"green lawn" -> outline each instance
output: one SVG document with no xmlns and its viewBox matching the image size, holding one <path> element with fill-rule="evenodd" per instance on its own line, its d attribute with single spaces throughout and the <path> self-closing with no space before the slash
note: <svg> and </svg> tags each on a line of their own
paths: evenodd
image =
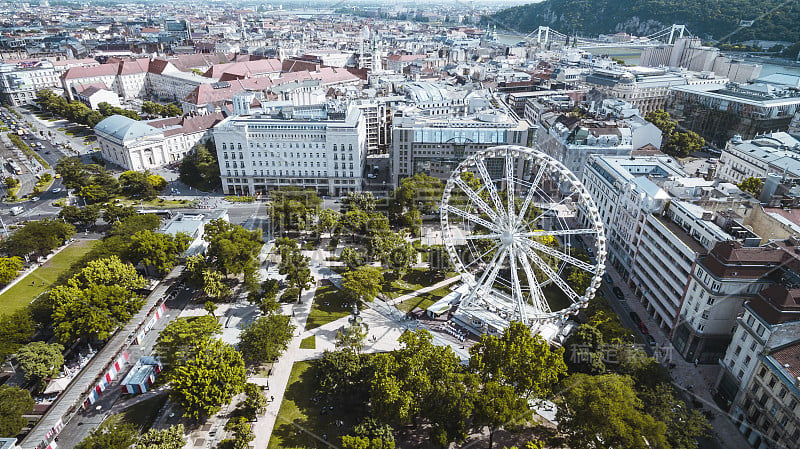
<svg viewBox="0 0 800 449">
<path fill-rule="evenodd" d="M 91 250 L 98 240 L 78 240 L 60 252 L 0 296 L 0 313 L 11 313 L 26 306 L 42 293 L 50 288 L 62 273 L 66 271 L 78 260 Z M 35 285 L 30 284 L 35 280 Z"/>
<path fill-rule="evenodd" d="M 408 299 L 397 304 L 396 307 L 403 312 L 408 312 L 417 307 L 424 309 L 426 309 L 439 300 L 451 292 L 448 286 L 444 286 L 426 293 Z"/>
<path fill-rule="evenodd" d="M 275 426 L 268 445 L 268 449 L 291 448 L 320 448 L 339 447 L 341 434 L 335 424 L 335 420 L 341 420 L 345 424 L 340 428 L 346 431 L 356 424 L 360 416 L 354 408 L 339 404 L 335 405 L 334 411 L 328 410 L 323 415 L 321 403 L 311 400 L 319 394 L 316 392 L 313 366 L 315 362 L 303 361 L 294 364 L 287 386 L 286 391 L 277 416 Z M 327 438 L 327 442 L 319 441 L 324 434 Z"/>
<path fill-rule="evenodd" d="M 164 406 L 168 398 L 168 394 L 164 393 L 144 400 L 126 409 L 122 413 L 122 419 L 132 424 L 138 428 L 143 432 L 148 431 L 155 421 L 158 413 Z"/>
<path fill-rule="evenodd" d="M 313 329 L 335 320 L 349 315 L 352 311 L 352 300 L 334 286 L 326 286 L 317 289 L 315 295 L 314 301 L 309 314 L 305 330 Z"/>
<path fill-rule="evenodd" d="M 315 337 L 316 336 L 312 335 L 302 340 L 301 339 L 300 346 L 298 346 L 302 349 L 314 349 L 316 348 L 315 341 Z"/>
<path fill-rule="evenodd" d="M 426 269 L 422 268 L 416 268 L 405 272 L 400 279 L 396 279 L 384 285 L 383 294 L 390 299 L 419 290 L 421 288 L 430 286 L 447 278 L 454 276 L 456 272 L 448 272 L 443 276 L 439 274 L 433 273 Z M 392 276 L 390 272 L 389 276 Z"/>
</svg>

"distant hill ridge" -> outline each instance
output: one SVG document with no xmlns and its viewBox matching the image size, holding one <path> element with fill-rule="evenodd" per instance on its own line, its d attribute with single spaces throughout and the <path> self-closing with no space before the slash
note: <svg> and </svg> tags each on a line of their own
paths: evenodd
<svg viewBox="0 0 800 449">
<path fill-rule="evenodd" d="M 497 25 L 499 32 L 504 24 L 507 29 L 523 32 L 533 31 L 539 26 L 548 26 L 565 34 L 576 34 L 584 36 L 622 32 L 645 36 L 675 24 L 685 24 L 694 35 L 709 40 L 720 40 L 726 42 L 740 42 L 752 39 L 794 42 L 800 42 L 800 1 L 762 0 L 547 0 L 543 2 L 508 8 L 483 19 Z M 754 21 L 750 27 L 740 27 L 741 21 Z"/>
</svg>

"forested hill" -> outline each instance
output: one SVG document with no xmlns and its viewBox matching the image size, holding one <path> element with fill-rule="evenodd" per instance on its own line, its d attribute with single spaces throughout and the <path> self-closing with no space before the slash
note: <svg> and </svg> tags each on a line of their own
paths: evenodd
<svg viewBox="0 0 800 449">
<path fill-rule="evenodd" d="M 542 2 L 505 9 L 483 19 L 497 25 L 498 31 L 504 27 L 515 31 L 530 32 L 540 26 L 548 26 L 565 34 L 576 34 L 584 36 L 622 32 L 645 36 L 674 24 L 685 24 L 693 34 L 704 39 L 722 40 L 726 42 L 739 42 L 751 39 L 796 42 L 800 41 L 800 1 L 772 0 L 546 0 Z M 740 27 L 740 21 L 754 21 L 750 27 Z"/>
</svg>

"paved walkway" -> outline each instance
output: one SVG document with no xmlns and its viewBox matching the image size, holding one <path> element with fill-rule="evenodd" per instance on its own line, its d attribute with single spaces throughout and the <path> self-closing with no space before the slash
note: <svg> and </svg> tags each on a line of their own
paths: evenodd
<svg viewBox="0 0 800 449">
<path fill-rule="evenodd" d="M 624 282 L 613 267 L 607 265 L 606 270 L 613 278 L 615 286 L 620 287 L 625 295 L 627 306 L 648 324 L 648 329 L 656 340 L 658 348 L 662 348 L 666 362 L 676 365 L 670 369 L 670 373 L 674 380 L 675 387 L 682 391 L 687 398 L 692 398 L 702 403 L 704 409 L 712 411 L 714 416 L 709 422 L 712 428 L 712 435 L 718 447 L 728 449 L 749 448 L 748 444 L 731 420 L 728 414 L 717 406 L 712 397 L 713 393 L 714 383 L 720 369 L 718 365 L 702 364 L 696 367 L 692 362 L 687 361 L 675 351 L 667 335 L 649 316 L 644 306 L 629 287 Z M 617 301 L 612 297 L 608 297 L 609 301 Z"/>
<path fill-rule="evenodd" d="M 88 391 L 90 391 L 109 367 L 109 363 L 131 344 L 130 336 L 135 334 L 147 320 L 154 308 L 165 296 L 168 290 L 182 273 L 184 266 L 179 264 L 160 282 L 148 297 L 139 312 L 120 330 L 116 332 L 106 344 L 72 381 L 67 388 L 57 399 L 20 444 L 22 449 L 36 449 L 46 437 L 50 430 L 60 423 L 67 424 L 75 415 L 79 411 Z"/>
<path fill-rule="evenodd" d="M 428 287 L 424 287 L 420 289 L 385 302 L 390 305 L 395 305 L 404 301 L 420 295 L 440 288 L 451 284 L 461 279 L 460 275 L 459 275 L 446 279 Z"/>
</svg>

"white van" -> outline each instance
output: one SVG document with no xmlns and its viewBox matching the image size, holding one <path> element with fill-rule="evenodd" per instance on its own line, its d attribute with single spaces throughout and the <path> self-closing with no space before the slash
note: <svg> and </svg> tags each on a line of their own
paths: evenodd
<svg viewBox="0 0 800 449">
<path fill-rule="evenodd" d="M 24 212 L 24 208 L 21 206 L 15 206 L 10 209 L 11 215 L 16 216 Z"/>
</svg>

